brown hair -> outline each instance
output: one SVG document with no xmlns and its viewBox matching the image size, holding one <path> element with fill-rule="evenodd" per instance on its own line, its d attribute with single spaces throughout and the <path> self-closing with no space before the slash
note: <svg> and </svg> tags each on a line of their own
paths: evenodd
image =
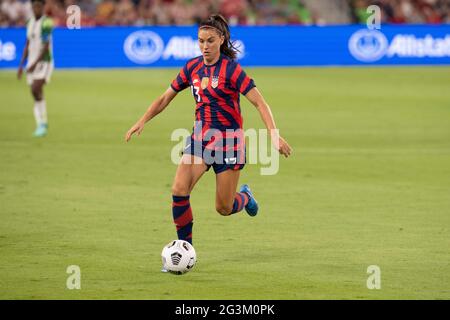
<svg viewBox="0 0 450 320">
<path fill-rule="evenodd" d="M 206 28 L 211 28 L 216 30 L 220 34 L 224 36 L 224 41 L 220 48 L 220 52 L 232 59 L 236 58 L 238 50 L 233 44 L 230 39 L 230 32 L 228 24 L 226 20 L 222 15 L 218 14 L 213 14 L 206 19 L 200 22 L 199 29 Z"/>
</svg>

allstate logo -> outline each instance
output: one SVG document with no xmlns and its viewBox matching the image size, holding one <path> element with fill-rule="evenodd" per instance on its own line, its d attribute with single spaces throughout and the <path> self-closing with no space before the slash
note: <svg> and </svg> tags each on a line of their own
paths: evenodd
<svg viewBox="0 0 450 320">
<path fill-rule="evenodd" d="M 154 62 L 160 58 L 164 49 L 164 43 L 159 35 L 151 31 L 136 31 L 129 35 L 126 39 L 124 43 L 124 51 L 127 57 L 132 61 L 139 64 L 149 64 Z"/>
<path fill-rule="evenodd" d="M 13 61 L 15 58 L 16 60 L 16 47 L 14 43 L 12 42 L 2 42 L 0 39 L 0 61 L 4 60 L 7 61 Z"/>
<path fill-rule="evenodd" d="M 364 29 L 356 32 L 350 37 L 348 45 L 350 53 L 358 60 L 365 62 L 372 62 L 376 61 L 380 59 L 385 55 L 388 48 L 388 42 L 384 34 L 376 30 L 372 30 Z"/>
</svg>

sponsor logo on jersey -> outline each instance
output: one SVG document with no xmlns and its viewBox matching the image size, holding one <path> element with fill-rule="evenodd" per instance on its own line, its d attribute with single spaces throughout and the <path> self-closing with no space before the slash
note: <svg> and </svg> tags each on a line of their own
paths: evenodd
<svg viewBox="0 0 450 320">
<path fill-rule="evenodd" d="M 203 77 L 201 81 L 201 87 L 204 91 L 205 88 L 207 88 L 209 81 L 209 77 Z"/>
</svg>

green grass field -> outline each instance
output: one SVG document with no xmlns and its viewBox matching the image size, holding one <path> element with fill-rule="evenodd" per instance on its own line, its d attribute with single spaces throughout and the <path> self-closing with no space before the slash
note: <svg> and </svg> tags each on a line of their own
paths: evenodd
<svg viewBox="0 0 450 320">
<path fill-rule="evenodd" d="M 280 172 L 273 176 L 260 176 L 260 165 L 248 165 L 241 175 L 241 182 L 250 183 L 260 204 L 260 214 L 252 219 L 244 213 L 222 218 L 214 209 L 215 179 L 212 170 L 200 181 L 191 196 L 194 215 L 194 242 L 199 261 L 193 272 L 180 276 L 160 273 L 162 247 L 176 236 L 171 214 L 171 185 L 176 167 L 170 160 L 172 129 L 192 127 L 194 105 L 188 89 L 179 95 L 168 108 L 148 125 L 140 137 L 125 145 L 123 136 L 156 96 L 166 89 L 178 69 L 91 71 L 56 71 L 46 91 L 50 129 L 45 139 L 31 138 L 34 127 L 31 96 L 24 81 L 18 82 L 13 71 L 0 71 L 0 299 L 450 299 L 450 67 L 406 68 L 311 68 L 247 69 L 271 106 L 281 133 L 295 150 L 292 158 L 280 160 Z M 246 128 L 264 128 L 256 110 L 242 97 L 242 107 Z M 81 269 L 81 290 L 68 290 L 66 267 L 77 264 Z M 381 267 L 381 290 L 369 290 L 366 286 L 370 264 Z"/>
</svg>

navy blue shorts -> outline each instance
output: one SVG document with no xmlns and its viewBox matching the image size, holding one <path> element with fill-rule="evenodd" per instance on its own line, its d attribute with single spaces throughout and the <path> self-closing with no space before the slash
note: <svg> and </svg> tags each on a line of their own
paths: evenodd
<svg viewBox="0 0 450 320">
<path fill-rule="evenodd" d="M 185 146 L 183 150 L 182 154 L 190 154 L 202 158 L 207 166 L 207 172 L 212 166 L 215 173 L 217 174 L 227 170 L 241 170 L 244 168 L 246 160 L 245 141 L 237 138 L 225 139 L 213 139 L 210 141 L 195 140 L 193 133 L 191 136 L 187 137 Z"/>
</svg>

